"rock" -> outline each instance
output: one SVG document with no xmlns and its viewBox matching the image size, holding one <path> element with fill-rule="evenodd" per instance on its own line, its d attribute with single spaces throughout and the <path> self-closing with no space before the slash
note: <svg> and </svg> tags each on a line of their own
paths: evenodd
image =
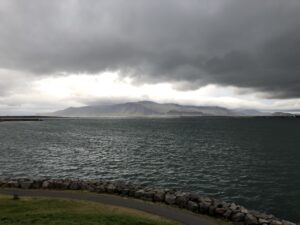
<svg viewBox="0 0 300 225">
<path fill-rule="evenodd" d="M 128 187 L 126 183 L 122 181 L 117 181 L 115 184 L 115 188 L 114 192 L 119 194 L 123 194 L 122 193 L 124 189 L 128 190 Z"/>
<path fill-rule="evenodd" d="M 41 180 L 34 180 L 31 186 L 32 189 L 38 189 L 42 188 L 42 184 L 44 182 Z"/>
<path fill-rule="evenodd" d="M 237 207 L 237 206 L 235 203 L 231 203 L 229 206 L 230 210 L 235 211 L 236 211 Z"/>
<path fill-rule="evenodd" d="M 270 224 L 271 225 L 283 225 L 281 224 L 283 223 L 278 220 L 272 220 Z"/>
<path fill-rule="evenodd" d="M 145 191 L 146 190 L 141 189 L 139 191 L 138 189 L 135 193 L 134 197 L 136 198 L 140 198 L 144 195 Z"/>
<path fill-rule="evenodd" d="M 43 190 L 44 189 L 48 189 L 50 182 L 49 184 L 49 180 L 48 182 L 47 180 L 43 182 L 42 185 Z"/>
<path fill-rule="evenodd" d="M 240 211 L 243 213 L 248 214 L 249 213 L 247 209 L 243 207 L 240 207 Z"/>
<path fill-rule="evenodd" d="M 200 202 L 201 202 L 211 205 L 213 201 L 211 198 L 202 196 L 197 200 Z"/>
<path fill-rule="evenodd" d="M 215 208 L 227 208 L 227 205 L 229 205 L 225 202 L 218 199 L 214 199 L 213 202 L 213 206 L 214 204 Z"/>
<path fill-rule="evenodd" d="M 210 216 L 214 216 L 215 214 L 215 209 L 216 209 L 214 205 L 210 205 L 209 208 L 208 213 Z"/>
<path fill-rule="evenodd" d="M 232 213 L 233 212 L 229 209 L 227 209 L 225 213 L 222 215 L 227 219 L 229 219 L 231 217 Z"/>
<path fill-rule="evenodd" d="M 269 221 L 273 219 L 274 217 L 275 219 L 274 215 L 262 213 L 254 210 L 249 211 L 251 214 L 258 218 L 264 219 Z"/>
<path fill-rule="evenodd" d="M 190 200 L 196 202 L 200 203 L 199 198 L 200 200 L 200 195 L 196 193 L 190 193 L 190 197 L 189 195 Z"/>
<path fill-rule="evenodd" d="M 207 214 L 209 210 L 210 204 L 211 203 L 205 202 L 200 202 L 199 205 L 199 211 L 202 213 Z"/>
<path fill-rule="evenodd" d="M 199 208 L 199 207 L 198 203 L 197 203 L 193 201 L 188 201 L 187 204 L 187 209 L 189 209 L 189 210 L 194 212 L 198 212 Z"/>
<path fill-rule="evenodd" d="M 8 181 L 6 185 L 6 187 L 13 188 L 19 188 L 19 184 L 18 181 Z"/>
<path fill-rule="evenodd" d="M 71 182 L 69 186 L 69 189 L 72 190 L 79 190 L 80 188 L 80 186 L 78 182 Z"/>
<path fill-rule="evenodd" d="M 31 181 L 20 181 L 20 188 L 25 189 L 29 189 L 31 186 L 33 182 Z"/>
<path fill-rule="evenodd" d="M 282 224 L 285 225 L 297 225 L 294 223 L 289 221 L 283 220 L 282 219 Z"/>
<path fill-rule="evenodd" d="M 232 216 L 232 221 L 237 222 L 239 222 L 244 221 L 245 217 L 245 214 L 240 212 L 236 212 L 238 213 L 234 213 Z"/>
<path fill-rule="evenodd" d="M 249 212 L 247 215 L 246 213 L 245 220 L 245 224 L 248 225 L 255 225 L 259 224 L 257 218 L 251 214 Z"/>
<path fill-rule="evenodd" d="M 218 217 L 219 216 L 223 217 L 226 211 L 226 209 L 224 208 L 217 208 L 215 209 L 215 213 Z"/>
<path fill-rule="evenodd" d="M 259 224 L 263 224 L 261 225 L 265 224 L 269 224 L 271 222 L 267 220 L 262 218 L 259 218 L 258 220 Z"/>
<path fill-rule="evenodd" d="M 174 205 L 176 202 L 176 196 L 174 194 L 168 193 L 165 195 L 165 202 L 170 205 Z"/>
<path fill-rule="evenodd" d="M 120 195 L 127 196 L 129 196 L 129 189 L 123 189 L 120 191 Z"/>
<path fill-rule="evenodd" d="M 55 189 L 66 190 L 70 188 L 71 190 L 70 186 L 70 182 L 61 180 L 56 180 L 54 183 Z M 71 189 L 74 190 L 78 190 L 76 189 Z M 73 187 L 71 188 L 74 188 L 74 184 Z M 73 184 L 72 182 L 71 184 Z"/>
<path fill-rule="evenodd" d="M 139 189 L 141 190 L 136 191 L 134 197 L 142 199 L 148 201 L 152 201 L 153 199 L 153 192 L 151 191 L 147 191 L 143 189 Z"/>
<path fill-rule="evenodd" d="M 162 190 L 157 190 L 154 192 L 153 199 L 155 202 L 163 202 L 165 198 L 165 192 Z"/>
<path fill-rule="evenodd" d="M 111 183 L 107 185 L 106 190 L 108 193 L 114 193 L 116 189 L 116 186 L 113 184 Z"/>
<path fill-rule="evenodd" d="M 105 184 L 99 184 L 101 185 L 97 185 L 96 188 L 96 192 L 101 193 L 105 193 L 106 191 L 106 189 Z"/>
<path fill-rule="evenodd" d="M 176 205 L 182 208 L 186 208 L 188 204 L 189 198 L 189 194 L 184 192 L 177 192 L 175 193 L 176 199 Z"/>
</svg>

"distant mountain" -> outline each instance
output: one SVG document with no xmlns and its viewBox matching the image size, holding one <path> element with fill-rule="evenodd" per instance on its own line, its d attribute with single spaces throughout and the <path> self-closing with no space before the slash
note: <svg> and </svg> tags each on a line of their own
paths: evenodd
<svg viewBox="0 0 300 225">
<path fill-rule="evenodd" d="M 79 117 L 94 117 L 117 116 L 135 117 L 138 116 L 241 116 L 241 114 L 237 112 L 221 107 L 199 106 L 188 106 L 176 104 L 166 103 L 168 104 L 161 104 L 149 101 L 141 101 L 139 102 L 131 102 L 120 104 L 108 105 L 94 106 L 76 107 L 78 108 L 72 107 L 59 111 L 47 114 L 47 115 L 52 116 Z"/>
<path fill-rule="evenodd" d="M 283 112 L 274 112 L 272 115 L 272 116 L 277 117 L 296 117 L 296 115 L 294 114 Z"/>
<path fill-rule="evenodd" d="M 253 109 L 237 109 L 234 111 L 244 116 L 269 116 L 272 114 L 264 112 L 263 112 Z"/>
</svg>

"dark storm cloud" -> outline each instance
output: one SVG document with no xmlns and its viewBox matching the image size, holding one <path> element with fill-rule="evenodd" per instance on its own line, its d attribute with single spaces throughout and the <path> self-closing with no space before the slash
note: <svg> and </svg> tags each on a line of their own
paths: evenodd
<svg viewBox="0 0 300 225">
<path fill-rule="evenodd" d="M 268 93 L 269 97 L 289 98 L 300 97 L 300 31 L 299 27 L 300 15 L 300 0 L 183 0 L 163 0 L 159 1 L 143 0 L 118 0 L 58 1 L 30 0 L 26 1 L 0 0 L 0 67 L 43 75 L 62 72 L 73 73 L 85 72 L 92 73 L 107 70 L 120 70 L 135 77 L 138 82 L 183 81 L 187 90 L 211 83 L 257 89 Z"/>
</svg>

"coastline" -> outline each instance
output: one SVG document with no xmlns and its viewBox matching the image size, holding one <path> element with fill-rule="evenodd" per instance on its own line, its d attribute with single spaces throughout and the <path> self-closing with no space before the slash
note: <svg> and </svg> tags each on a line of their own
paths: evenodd
<svg viewBox="0 0 300 225">
<path fill-rule="evenodd" d="M 151 187 L 127 182 L 117 181 L 91 180 L 52 179 L 30 179 L 26 178 L 14 179 L 6 178 L 1 180 L 0 181 L 0 188 L 40 189 L 57 190 L 79 190 L 97 193 L 103 193 L 119 195 L 127 197 L 140 199 L 146 201 L 163 203 L 168 205 L 185 209 L 193 212 L 194 213 L 208 215 L 212 217 L 224 219 L 238 225 L 295 225 L 297 224 L 283 219 L 278 218 L 273 215 L 260 212 L 253 210 L 249 210 L 233 202 L 226 202 L 222 200 L 194 193 L 178 191 L 174 189 L 170 189 L 158 187 Z"/>
</svg>

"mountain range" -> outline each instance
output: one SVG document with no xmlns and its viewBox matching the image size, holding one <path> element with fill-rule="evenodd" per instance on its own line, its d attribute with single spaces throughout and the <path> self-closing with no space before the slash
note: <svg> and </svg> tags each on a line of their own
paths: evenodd
<svg viewBox="0 0 300 225">
<path fill-rule="evenodd" d="M 255 110 L 231 110 L 223 107 L 211 106 L 203 106 L 181 105 L 177 104 L 169 103 L 162 104 L 150 101 L 141 101 L 137 102 L 129 102 L 120 104 L 104 105 L 89 106 L 79 107 L 72 107 L 62 110 L 51 113 L 45 114 L 48 116 L 80 117 L 109 117 L 113 116 L 126 117 L 133 117 L 156 116 L 250 116 L 265 115 L 265 114 Z"/>
</svg>

